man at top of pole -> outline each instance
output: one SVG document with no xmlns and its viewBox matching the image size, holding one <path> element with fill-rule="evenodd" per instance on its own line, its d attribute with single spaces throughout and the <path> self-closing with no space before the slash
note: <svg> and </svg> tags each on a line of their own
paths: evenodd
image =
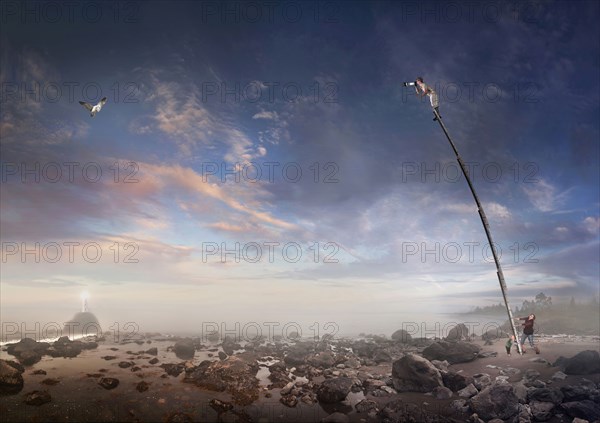
<svg viewBox="0 0 600 423">
<path fill-rule="evenodd" d="M 441 115 L 439 115 L 439 101 L 437 93 L 429 86 L 425 84 L 422 77 L 417 77 L 415 82 L 405 83 L 404 82 L 404 86 L 410 86 L 414 85 L 417 94 L 422 98 L 425 94 L 429 97 L 432 108 L 434 109 L 441 118 Z M 437 117 L 434 117 L 433 121 L 437 120 Z"/>
</svg>

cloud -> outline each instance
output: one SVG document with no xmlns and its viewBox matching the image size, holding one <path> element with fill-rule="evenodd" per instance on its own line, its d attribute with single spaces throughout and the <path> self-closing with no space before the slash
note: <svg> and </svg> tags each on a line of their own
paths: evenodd
<svg viewBox="0 0 600 423">
<path fill-rule="evenodd" d="M 585 228 L 589 233 L 593 235 L 597 235 L 600 230 L 600 218 L 596 216 L 596 217 L 589 216 L 584 219 L 583 224 Z"/>
<path fill-rule="evenodd" d="M 279 118 L 277 112 L 273 111 L 272 112 L 268 111 L 262 111 L 252 116 L 253 119 L 259 119 L 274 120 L 278 120 Z"/>
<path fill-rule="evenodd" d="M 544 179 L 540 178 L 537 183 L 527 184 L 522 185 L 522 189 L 533 206 L 538 210 L 542 212 L 550 212 L 554 211 L 560 207 L 566 202 L 569 190 L 558 193 L 556 187 Z"/>
</svg>

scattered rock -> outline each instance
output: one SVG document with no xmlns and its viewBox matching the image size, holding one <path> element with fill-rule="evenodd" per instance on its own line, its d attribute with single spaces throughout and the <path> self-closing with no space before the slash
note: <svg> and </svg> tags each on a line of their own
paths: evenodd
<svg viewBox="0 0 600 423">
<path fill-rule="evenodd" d="M 140 392 L 144 392 L 148 390 L 150 385 L 150 384 L 144 381 L 140 381 L 136 386 L 136 389 Z"/>
<path fill-rule="evenodd" d="M 103 356 L 99 358 L 101 358 L 108 361 L 111 360 L 113 360 L 117 358 L 116 356 L 106 355 L 108 356 Z"/>
<path fill-rule="evenodd" d="M 118 366 L 121 368 L 128 368 L 135 364 L 136 363 L 130 362 L 122 361 L 118 363 Z"/>
<path fill-rule="evenodd" d="M 450 364 L 448 361 L 444 360 L 445 361 L 435 360 L 431 360 L 431 363 L 443 373 L 448 371 L 448 367 Z"/>
<path fill-rule="evenodd" d="M 337 403 L 343 401 L 351 390 L 353 383 L 352 379 L 345 377 L 338 377 L 336 378 L 326 379 L 317 390 L 317 397 L 320 402 L 330 404 Z"/>
<path fill-rule="evenodd" d="M 449 388 L 440 386 L 435 388 L 434 388 L 432 392 L 433 396 L 437 399 L 448 399 L 452 397 L 453 396 L 453 392 Z"/>
<path fill-rule="evenodd" d="M 478 373 L 473 376 L 473 385 L 480 391 L 490 385 L 492 381 L 490 375 L 486 373 Z"/>
<path fill-rule="evenodd" d="M 544 364 L 550 367 L 552 365 L 547 360 L 541 357 L 536 357 L 529 359 L 530 362 Z"/>
<path fill-rule="evenodd" d="M 484 388 L 481 392 L 470 399 L 470 405 L 472 410 L 480 417 L 486 420 L 497 418 L 505 420 L 515 416 L 519 410 L 519 403 L 512 386 L 508 384 L 494 384 Z"/>
<path fill-rule="evenodd" d="M 590 398 L 590 390 L 586 387 L 579 385 L 568 385 L 560 388 L 563 395 L 563 401 L 565 402 L 582 401 Z"/>
<path fill-rule="evenodd" d="M 61 382 L 57 379 L 53 378 L 47 378 L 43 380 L 39 383 L 46 385 L 52 386 L 57 384 Z"/>
<path fill-rule="evenodd" d="M 116 388 L 119 384 L 119 380 L 115 378 L 108 377 L 104 377 L 99 380 L 98 384 L 104 388 L 108 390 L 110 390 Z"/>
<path fill-rule="evenodd" d="M 398 342 L 406 344 L 410 344 L 412 340 L 412 336 L 406 330 L 400 329 L 396 331 L 391 335 L 391 339 Z"/>
<path fill-rule="evenodd" d="M 164 363 L 159 366 L 164 369 L 167 374 L 171 376 L 176 377 L 184 371 L 184 363 Z"/>
<path fill-rule="evenodd" d="M 383 350 L 377 350 L 373 355 L 372 359 L 378 364 L 384 362 L 390 362 L 392 361 L 392 357 L 387 351 Z M 355 368 L 357 367 L 353 366 L 351 366 Z"/>
<path fill-rule="evenodd" d="M 460 400 L 455 400 L 450 403 L 450 409 L 454 411 L 456 413 L 467 413 L 469 410 L 469 405 L 468 405 L 466 400 L 464 399 L 458 399 Z"/>
<path fill-rule="evenodd" d="M 465 398 L 470 398 L 479 393 L 477 392 L 479 392 L 475 386 L 471 383 L 461 390 L 457 392 L 460 397 Z"/>
<path fill-rule="evenodd" d="M 194 421 L 192 417 L 189 414 L 181 412 L 173 412 L 167 416 L 166 421 L 168 423 L 179 423 L 190 422 L 190 423 Z M 236 418 L 232 420 L 228 420 L 224 418 L 220 421 L 227 422 L 232 421 L 238 422 L 243 421 Z"/>
<path fill-rule="evenodd" d="M 452 371 L 448 371 L 450 372 L 442 373 L 443 385 L 455 392 L 460 390 L 464 388 L 473 382 L 473 378 L 469 376 L 466 376 L 461 373 L 459 373 Z"/>
<path fill-rule="evenodd" d="M 407 354 L 392 364 L 392 380 L 394 388 L 400 392 L 410 391 L 417 392 L 429 392 L 439 386 L 443 386 L 442 377 L 438 369 L 433 366 L 429 360 L 414 354 Z"/>
<path fill-rule="evenodd" d="M 48 373 L 45 370 L 41 369 L 37 369 L 32 372 L 32 375 L 45 375 Z"/>
<path fill-rule="evenodd" d="M 532 417 L 537 421 L 547 421 L 552 417 L 555 406 L 552 402 L 547 402 L 533 401 L 529 403 L 531 411 Z"/>
<path fill-rule="evenodd" d="M 20 392 L 23 388 L 24 381 L 22 375 L 24 367 L 15 362 L 0 359 L 0 395 L 12 395 Z"/>
<path fill-rule="evenodd" d="M 152 355 L 156 356 L 158 354 L 158 350 L 156 346 L 145 351 L 146 354 Z"/>
<path fill-rule="evenodd" d="M 213 362 L 206 360 L 186 371 L 184 382 L 191 383 L 203 388 L 215 391 L 226 391 L 231 394 L 235 403 L 242 405 L 248 405 L 259 398 L 259 381 L 255 376 L 258 370 L 258 366 L 256 362 L 248 363 L 235 356 L 230 356 L 226 360 Z"/>
<path fill-rule="evenodd" d="M 559 357 L 554 364 L 555 366 L 560 367 L 565 374 L 570 375 L 585 375 L 589 374 L 600 373 L 600 354 L 594 350 L 587 350 L 581 352 L 570 358 Z"/>
<path fill-rule="evenodd" d="M 218 356 L 220 360 L 225 360 L 228 356 L 225 352 L 221 351 L 219 351 Z"/>
<path fill-rule="evenodd" d="M 528 393 L 528 398 L 529 402 L 535 401 L 542 402 L 550 402 L 558 406 L 562 401 L 564 397 L 560 389 L 556 388 L 532 388 Z"/>
<path fill-rule="evenodd" d="M 233 404 L 223 401 L 217 399 L 214 399 L 210 400 L 209 405 L 218 413 L 224 413 L 224 412 L 232 410 L 234 408 Z"/>
<path fill-rule="evenodd" d="M 160 361 L 155 357 L 153 358 L 150 360 L 149 359 L 149 364 L 152 364 L 153 365 L 158 363 Z"/>
<path fill-rule="evenodd" d="M 323 423 L 348 423 L 350 418 L 346 415 L 342 413 L 338 412 L 334 412 L 320 421 Z"/>
<path fill-rule="evenodd" d="M 559 380 L 564 380 L 567 376 L 566 374 L 560 371 L 558 371 L 552 376 L 552 380 L 558 381 Z"/>
<path fill-rule="evenodd" d="M 584 400 L 582 401 L 578 401 L 562 403 L 561 407 L 569 417 L 576 418 L 586 419 L 590 421 L 594 421 L 600 419 L 600 405 L 593 401 L 589 400 Z"/>
<path fill-rule="evenodd" d="M 377 402 L 372 400 L 365 399 L 355 404 L 355 409 L 357 413 L 368 413 L 372 411 L 377 412 L 379 411 Z"/>
<path fill-rule="evenodd" d="M 193 340 L 190 338 L 185 338 L 176 342 L 173 348 L 175 353 L 178 358 L 187 360 L 193 358 L 195 354 L 195 348 Z"/>
<path fill-rule="evenodd" d="M 463 341 L 464 340 L 469 341 L 469 329 L 465 324 L 461 323 L 452 328 L 448 333 L 445 340 L 451 342 Z"/>
<path fill-rule="evenodd" d="M 280 399 L 280 402 L 286 406 L 292 408 L 296 406 L 298 402 L 298 400 L 296 396 L 292 394 L 287 394 L 289 395 L 282 395 Z"/>
<path fill-rule="evenodd" d="M 459 342 L 437 341 L 424 349 L 422 353 L 423 357 L 429 360 L 446 360 L 451 364 L 469 362 L 476 359 L 481 349 L 478 345 L 465 342 Z"/>
<path fill-rule="evenodd" d="M 47 390 L 37 391 L 37 390 L 29 393 L 25 395 L 24 401 L 27 405 L 40 406 L 51 401 L 51 397 Z"/>
<path fill-rule="evenodd" d="M 24 365 L 31 365 L 41 360 L 42 355 L 46 354 L 50 344 L 45 342 L 38 342 L 30 338 L 23 338 L 17 343 L 7 345 L 7 353 L 13 355 Z"/>
<path fill-rule="evenodd" d="M 324 369 L 332 367 L 335 365 L 335 361 L 334 357 L 332 353 L 328 351 L 320 352 L 310 355 L 306 358 L 306 362 L 314 367 Z"/>
</svg>

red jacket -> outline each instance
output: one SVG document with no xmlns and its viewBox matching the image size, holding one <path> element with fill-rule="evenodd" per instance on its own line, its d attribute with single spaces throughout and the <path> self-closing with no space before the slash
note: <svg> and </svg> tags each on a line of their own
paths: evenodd
<svg viewBox="0 0 600 423">
<path fill-rule="evenodd" d="M 523 317 L 518 319 L 523 320 L 524 320 L 524 323 L 522 324 L 523 328 L 523 333 L 527 335 L 531 335 L 534 333 L 534 329 L 533 329 L 535 318 L 531 319 L 528 318 L 530 317 Z"/>
</svg>

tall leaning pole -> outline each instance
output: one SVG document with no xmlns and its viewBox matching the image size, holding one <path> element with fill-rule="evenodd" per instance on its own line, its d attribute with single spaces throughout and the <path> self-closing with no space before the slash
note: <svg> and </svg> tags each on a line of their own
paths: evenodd
<svg viewBox="0 0 600 423">
<path fill-rule="evenodd" d="M 508 316 L 519 354 L 522 354 L 522 350 L 519 341 L 518 335 L 513 316 L 509 303 L 507 295 L 507 289 L 502 269 L 493 242 L 489 224 L 485 212 L 477 195 L 465 165 L 443 122 L 441 117 L 436 109 L 432 109 L 436 119 L 439 124 L 452 148 L 456 156 L 458 162 L 464 175 L 476 204 L 478 208 L 478 212 L 486 234 L 489 244 L 491 248 L 497 271 L 497 275 L 502 293 Z"/>
</svg>

